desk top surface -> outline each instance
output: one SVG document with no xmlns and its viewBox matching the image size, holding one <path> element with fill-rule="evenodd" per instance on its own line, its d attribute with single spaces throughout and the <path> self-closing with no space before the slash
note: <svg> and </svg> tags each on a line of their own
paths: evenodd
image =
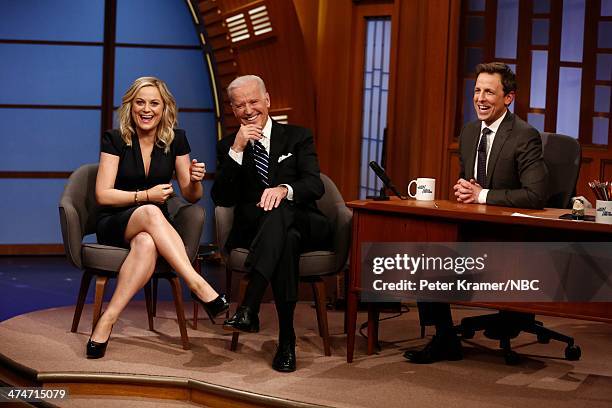
<svg viewBox="0 0 612 408">
<path fill-rule="evenodd" d="M 585 231 L 600 232 L 612 234 L 612 225 L 602 224 L 586 221 L 579 221 L 559 219 L 559 216 L 572 212 L 568 209 L 559 209 L 547 208 L 540 210 L 515 208 L 489 205 L 473 204 L 462 204 L 454 201 L 446 200 L 418 201 L 413 199 L 403 200 L 393 197 L 389 201 L 357 200 L 348 202 L 347 206 L 358 211 L 375 212 L 399 215 L 415 215 L 456 220 L 473 221 L 523 225 L 545 228 L 568 229 L 579 231 Z M 586 214 L 595 215 L 594 209 L 587 209 Z"/>
</svg>

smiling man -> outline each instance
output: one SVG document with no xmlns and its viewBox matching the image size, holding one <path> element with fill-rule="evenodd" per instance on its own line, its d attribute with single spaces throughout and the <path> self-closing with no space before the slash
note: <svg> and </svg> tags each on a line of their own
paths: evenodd
<svg viewBox="0 0 612 408">
<path fill-rule="evenodd" d="M 540 133 L 533 127 L 508 110 L 515 97 L 516 85 L 516 78 L 514 73 L 506 64 L 494 62 L 483 64 L 479 64 L 476 68 L 477 79 L 475 84 L 473 102 L 478 120 L 468 123 L 463 129 L 459 137 L 460 163 L 460 175 L 454 187 L 454 193 L 458 202 L 497 205 L 524 208 L 542 208 L 547 200 L 547 189 L 548 173 L 543 157 Z M 436 325 L 436 334 L 423 350 L 409 350 L 404 353 L 404 357 L 414 363 L 425 364 L 443 360 L 460 360 L 462 356 L 461 344 L 454 331 L 451 310 L 448 303 L 428 302 L 418 302 L 419 313 L 421 322 Z"/>
<path fill-rule="evenodd" d="M 234 223 L 225 249 L 248 248 L 249 254 L 244 265 L 249 271 L 249 281 L 244 298 L 234 316 L 224 322 L 224 329 L 231 331 L 259 332 L 259 307 L 268 283 L 272 286 L 279 323 L 279 342 L 272 366 L 277 371 L 288 372 L 296 370 L 295 340 L 293 317 L 298 291 L 299 256 L 301 252 L 328 248 L 331 234 L 331 226 L 327 218 L 317 209 L 315 201 L 323 196 L 324 190 L 311 132 L 305 128 L 277 123 L 269 117 L 270 98 L 262 79 L 251 74 L 234 79 L 227 89 L 234 115 L 241 124 L 236 133 L 221 140 L 217 147 L 218 168 L 211 194 L 216 206 L 234 207 Z"/>
<path fill-rule="evenodd" d="M 474 92 L 473 103 L 479 120 L 468 123 L 463 129 L 459 138 L 460 148 L 460 176 L 454 187 L 455 195 L 458 202 L 500 205 L 524 208 L 542 208 L 547 199 L 547 171 L 543 158 L 540 134 L 536 129 L 509 111 L 508 107 L 514 100 L 516 88 L 516 76 L 506 64 L 494 62 L 476 66 L 477 79 Z"/>
</svg>

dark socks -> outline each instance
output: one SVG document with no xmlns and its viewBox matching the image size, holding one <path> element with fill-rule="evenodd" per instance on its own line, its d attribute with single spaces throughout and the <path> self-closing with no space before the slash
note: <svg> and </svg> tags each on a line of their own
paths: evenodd
<svg viewBox="0 0 612 408">
<path fill-rule="evenodd" d="M 241 306 L 246 306 L 256 313 L 260 312 L 259 311 L 261 302 L 265 293 L 268 283 L 267 279 L 261 274 L 256 271 L 251 271 L 249 278 L 249 282 L 247 286 L 244 298 Z"/>
<path fill-rule="evenodd" d="M 276 306 L 279 324 L 279 343 L 290 341 L 291 342 L 295 342 L 295 335 L 293 323 L 294 316 L 294 312 L 296 304 L 295 302 L 278 302 Z"/>
</svg>

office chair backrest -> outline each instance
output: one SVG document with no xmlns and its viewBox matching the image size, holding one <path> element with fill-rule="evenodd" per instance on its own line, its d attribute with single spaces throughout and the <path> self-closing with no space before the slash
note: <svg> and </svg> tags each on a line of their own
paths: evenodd
<svg viewBox="0 0 612 408">
<path fill-rule="evenodd" d="M 322 213 L 333 223 L 336 219 L 338 210 L 336 208 L 337 205 L 344 205 L 345 202 L 335 184 L 329 177 L 322 173 L 321 172 L 320 177 L 324 185 L 325 191 L 324 195 L 316 202 L 317 206 Z"/>
<path fill-rule="evenodd" d="M 96 217 L 98 210 L 98 206 L 95 200 L 95 186 L 98 167 L 98 164 L 86 164 L 75 170 L 69 178 L 60 200 L 60 207 L 62 207 L 62 201 L 69 200 L 76 209 L 79 215 L 83 235 L 95 233 L 96 227 Z"/>
<path fill-rule="evenodd" d="M 98 167 L 98 164 L 86 164 L 75 170 L 69 178 L 66 184 L 60 200 L 59 207 L 60 221 L 64 246 L 68 258 L 74 266 L 80 269 L 82 266 L 81 251 L 81 242 L 84 236 L 95 232 L 98 208 L 95 198 L 95 185 Z"/>
<path fill-rule="evenodd" d="M 322 172 L 320 176 L 325 188 L 325 193 L 317 202 L 317 206 L 322 213 L 329 219 L 333 228 L 332 249 L 336 254 L 336 259 L 335 266 L 336 272 L 341 270 L 345 265 L 347 261 L 350 243 L 352 212 L 346 205 L 344 200 L 340 192 L 334 182 Z"/>
<path fill-rule="evenodd" d="M 577 140 L 571 137 L 559 134 L 541 132 L 544 160 L 549 172 L 549 198 L 545 207 L 558 208 L 569 208 L 571 199 L 575 194 L 581 161 L 581 147 Z"/>
</svg>

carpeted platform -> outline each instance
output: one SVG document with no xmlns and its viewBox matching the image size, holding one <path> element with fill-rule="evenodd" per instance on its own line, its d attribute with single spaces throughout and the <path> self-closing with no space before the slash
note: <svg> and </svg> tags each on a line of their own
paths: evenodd
<svg viewBox="0 0 612 408">
<path fill-rule="evenodd" d="M 533 336 L 523 334 L 513 342 L 516 351 L 525 356 L 519 366 L 506 366 L 500 354 L 490 350 L 497 348 L 497 343 L 478 335 L 469 343 L 465 343 L 465 360 L 422 366 L 406 363 L 401 355 L 404 349 L 421 346 L 427 340 L 419 338 L 418 315 L 414 309 L 398 318 L 381 322 L 382 351 L 378 355 L 365 356 L 366 340 L 358 336 L 355 363 L 347 364 L 345 358 L 345 337 L 342 333 L 342 312 L 329 312 L 330 332 L 332 336 L 332 357 L 324 357 L 322 343 L 316 332 L 315 312 L 308 303 L 299 304 L 296 319 L 298 342 L 298 371 L 291 374 L 276 373 L 270 366 L 276 343 L 276 321 L 273 304 L 262 305 L 262 330 L 259 334 L 241 335 L 238 352 L 229 351 L 230 334 L 204 320 L 199 321 L 198 331 L 188 328 L 192 349 L 185 352 L 181 347 L 179 333 L 170 303 L 161 303 L 155 323 L 156 332 L 147 331 L 144 303 L 135 302 L 130 305 L 114 328 L 106 357 L 100 360 L 86 360 L 84 350 L 90 329 L 91 309 L 86 307 L 77 335 L 69 332 L 73 309 L 69 307 L 32 312 L 0 323 L 0 354 L 40 373 L 118 373 L 194 380 L 295 401 L 338 407 L 401 407 L 414 404 L 420 407 L 461 406 L 480 407 L 611 407 L 612 400 L 612 325 L 557 318 L 541 317 L 546 325 L 575 337 L 583 352 L 582 360 L 572 362 L 562 359 L 564 345 L 552 343 L 547 345 L 537 344 Z M 455 319 L 470 315 L 481 314 L 481 310 L 461 309 L 453 311 Z M 67 406 L 90 406 L 85 399 L 74 398 Z M 359 321 L 365 321 L 365 314 L 360 314 Z"/>
</svg>

